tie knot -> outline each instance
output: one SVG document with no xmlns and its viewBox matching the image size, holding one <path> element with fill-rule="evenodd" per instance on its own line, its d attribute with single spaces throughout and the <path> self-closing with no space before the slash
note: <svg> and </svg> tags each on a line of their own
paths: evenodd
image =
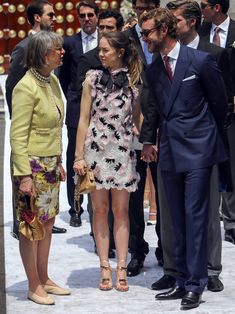
<svg viewBox="0 0 235 314">
<path fill-rule="evenodd" d="M 166 55 L 162 57 L 164 58 L 163 59 L 165 63 L 169 63 L 169 61 L 170 57 Z"/>
<path fill-rule="evenodd" d="M 216 27 L 214 30 L 215 33 L 219 33 L 220 29 L 220 27 Z"/>
</svg>

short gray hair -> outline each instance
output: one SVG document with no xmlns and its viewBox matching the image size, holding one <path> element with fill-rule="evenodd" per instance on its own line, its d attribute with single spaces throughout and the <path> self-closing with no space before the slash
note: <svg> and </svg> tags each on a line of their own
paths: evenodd
<svg viewBox="0 0 235 314">
<path fill-rule="evenodd" d="M 62 47 L 63 43 L 63 38 L 58 34 L 54 32 L 50 31 L 39 31 L 39 32 L 35 34 L 30 36 L 27 48 L 26 56 L 25 61 L 27 69 L 32 67 L 37 69 L 40 68 L 45 65 L 45 58 L 47 54 L 53 47 L 58 47 L 56 46 Z"/>
</svg>

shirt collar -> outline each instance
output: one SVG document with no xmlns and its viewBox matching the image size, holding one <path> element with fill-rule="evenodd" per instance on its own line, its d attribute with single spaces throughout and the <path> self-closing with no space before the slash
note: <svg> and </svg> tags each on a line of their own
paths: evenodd
<svg viewBox="0 0 235 314">
<path fill-rule="evenodd" d="M 216 27 L 219 27 L 222 31 L 227 32 L 229 27 L 230 22 L 230 18 L 229 16 L 225 19 L 226 20 L 219 25 L 216 25 L 212 23 L 212 32 L 214 32 Z"/>
<path fill-rule="evenodd" d="M 179 55 L 180 49 L 180 44 L 178 41 L 175 46 L 167 55 L 168 57 L 172 59 L 177 60 Z M 161 54 L 162 59 L 165 55 L 161 53 Z"/>
<path fill-rule="evenodd" d="M 89 35 L 82 30 L 81 29 L 81 33 L 82 41 L 89 36 L 93 38 L 94 39 L 98 39 L 98 33 L 97 28 L 94 33 L 90 34 Z"/>
<path fill-rule="evenodd" d="M 197 36 L 193 39 L 194 40 L 190 42 L 187 46 L 194 49 L 197 49 L 199 42 L 200 39 L 198 33 Z"/>
<path fill-rule="evenodd" d="M 135 25 L 135 29 L 137 33 L 139 38 L 141 38 L 141 32 L 142 30 L 138 23 Z"/>
</svg>

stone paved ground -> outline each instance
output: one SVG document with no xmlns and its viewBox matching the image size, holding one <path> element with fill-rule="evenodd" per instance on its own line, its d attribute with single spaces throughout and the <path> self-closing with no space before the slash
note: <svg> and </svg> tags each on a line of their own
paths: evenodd
<svg viewBox="0 0 235 314">
<path fill-rule="evenodd" d="M 10 122 L 6 117 L 5 147 L 4 156 L 5 157 L 3 182 L 4 186 L 4 217 L 6 288 L 7 314 L 29 314 L 33 313 L 40 314 L 59 314 L 66 313 L 73 314 L 77 313 L 86 314 L 133 313 L 138 314 L 151 313 L 180 313 L 179 300 L 165 302 L 155 301 L 154 297 L 156 293 L 150 289 L 151 283 L 162 276 L 162 269 L 157 266 L 154 254 L 155 245 L 157 240 L 153 226 L 147 226 L 145 236 L 150 245 L 150 252 L 147 257 L 144 268 L 140 275 L 129 279 L 130 290 L 126 293 L 121 293 L 114 290 L 107 292 L 102 292 L 97 289 L 99 278 L 98 258 L 93 251 L 93 242 L 89 235 L 90 229 L 87 212 L 83 214 L 83 223 L 81 227 L 75 228 L 69 226 L 68 206 L 66 198 L 65 184 L 62 185 L 61 196 L 61 211 L 56 220 L 56 225 L 67 228 L 68 232 L 63 235 L 53 235 L 49 267 L 51 277 L 58 283 L 71 289 L 71 296 L 55 297 L 56 305 L 48 307 L 35 304 L 26 299 L 27 285 L 25 274 L 19 255 L 17 241 L 10 236 L 12 222 L 11 205 L 11 187 L 9 171 L 9 128 Z M 197 309 L 191 310 L 190 313 L 205 314 L 235 314 L 235 272 L 234 268 L 235 260 L 235 246 L 223 241 L 223 272 L 221 276 L 225 286 L 225 290 L 219 293 L 205 292 L 203 296 L 203 304 Z M 111 265 L 115 269 L 116 261 L 112 260 Z M 66 136 L 64 136 L 64 147 L 66 147 Z M 0 308 L 0 314 L 5 313 Z"/>
</svg>

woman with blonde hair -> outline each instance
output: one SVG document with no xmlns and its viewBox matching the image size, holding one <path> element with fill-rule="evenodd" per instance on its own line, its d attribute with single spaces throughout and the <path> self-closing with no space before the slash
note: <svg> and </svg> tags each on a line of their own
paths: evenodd
<svg viewBox="0 0 235 314">
<path fill-rule="evenodd" d="M 87 166 L 93 170 L 97 187 L 91 194 L 93 209 L 93 230 L 100 260 L 101 276 L 99 288 L 103 290 L 113 289 L 112 274 L 108 259 L 109 243 L 109 231 L 107 218 L 109 207 L 109 190 L 111 190 L 112 202 L 112 208 L 114 216 L 114 236 L 117 254 L 116 290 L 121 291 L 129 290 L 126 274 L 126 264 L 128 248 L 129 231 L 128 206 L 130 192 L 136 191 L 139 176 L 135 169 L 136 161 L 133 145 L 133 136 L 132 131 L 134 119 L 137 125 L 140 114 L 140 106 L 138 102 L 138 86 L 140 82 L 141 65 L 136 48 L 127 35 L 121 32 L 111 32 L 102 35 L 99 44 L 99 57 L 102 64 L 102 69 L 88 71 L 83 87 L 80 118 L 78 126 L 75 156 L 74 169 L 79 175 L 83 175 Z"/>
</svg>

